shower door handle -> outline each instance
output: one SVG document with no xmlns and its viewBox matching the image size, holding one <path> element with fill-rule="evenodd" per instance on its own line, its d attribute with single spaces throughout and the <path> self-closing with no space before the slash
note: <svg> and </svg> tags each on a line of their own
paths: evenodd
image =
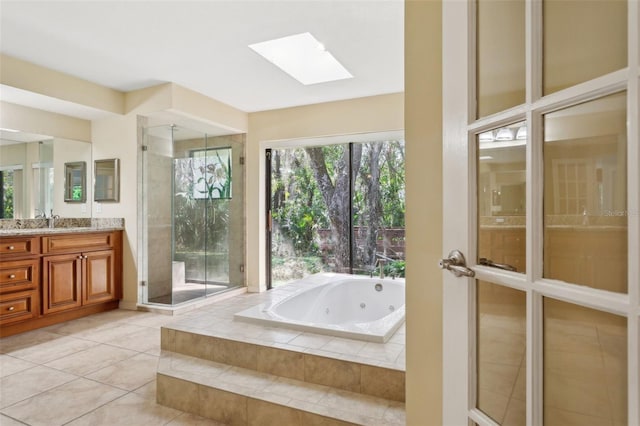
<svg viewBox="0 0 640 426">
<path fill-rule="evenodd" d="M 439 265 L 441 269 L 446 269 L 454 273 L 456 277 L 464 276 L 469 277 L 475 277 L 475 272 L 471 269 L 466 266 L 466 262 L 464 257 L 462 253 L 458 250 L 452 250 L 449 254 L 447 258 L 440 260 Z"/>
</svg>

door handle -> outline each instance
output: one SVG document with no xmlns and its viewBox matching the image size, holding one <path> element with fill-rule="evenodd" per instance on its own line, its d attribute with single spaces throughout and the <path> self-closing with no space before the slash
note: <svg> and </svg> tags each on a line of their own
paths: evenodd
<svg viewBox="0 0 640 426">
<path fill-rule="evenodd" d="M 458 250 L 453 250 L 449 253 L 448 258 L 440 259 L 439 265 L 441 269 L 446 269 L 454 273 L 455 276 L 460 277 L 460 276 L 473 277 L 475 276 L 475 272 L 466 266 L 466 262 L 464 257 L 462 253 Z"/>
<path fill-rule="evenodd" d="M 484 266 L 488 266 L 509 271 L 517 272 L 517 268 L 513 266 L 508 264 L 504 264 L 496 263 L 489 259 L 484 258 L 480 258 L 478 263 Z"/>
</svg>

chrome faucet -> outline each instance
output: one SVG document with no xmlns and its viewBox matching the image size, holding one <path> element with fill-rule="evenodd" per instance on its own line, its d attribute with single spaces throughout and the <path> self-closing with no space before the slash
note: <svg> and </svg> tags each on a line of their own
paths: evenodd
<svg viewBox="0 0 640 426">
<path fill-rule="evenodd" d="M 49 218 L 47 219 L 48 223 L 48 227 L 52 229 L 55 228 L 55 220 L 59 218 L 59 215 L 55 215 L 53 214 L 53 210 L 51 209 Z"/>
</svg>

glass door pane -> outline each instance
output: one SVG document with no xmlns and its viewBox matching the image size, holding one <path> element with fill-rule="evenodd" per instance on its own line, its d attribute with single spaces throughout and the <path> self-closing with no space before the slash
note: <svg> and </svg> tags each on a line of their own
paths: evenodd
<svg viewBox="0 0 640 426">
<path fill-rule="evenodd" d="M 525 0 L 502 1 L 490 0 L 477 0 L 477 44 L 476 49 L 477 71 L 477 117 L 483 117 L 525 103 Z"/>
<path fill-rule="evenodd" d="M 476 348 L 477 356 L 477 397 L 476 406 L 499 424 L 526 425 L 526 296 L 525 292 L 483 281 L 477 280 L 477 295 L 477 344 Z"/>
<path fill-rule="evenodd" d="M 627 267 L 627 180 L 626 93 L 623 92 L 546 114 L 544 120 L 544 277 L 625 294 L 628 288 Z"/>
<path fill-rule="evenodd" d="M 352 212 L 353 218 L 353 273 L 366 274 L 374 270 L 377 274 L 381 265 L 385 275 L 404 277 L 405 263 L 405 234 L 404 229 L 405 209 L 404 140 L 353 144 L 354 148 L 361 149 L 361 154 L 353 156 L 352 170 L 354 183 Z"/>
<path fill-rule="evenodd" d="M 159 126 L 145 129 L 145 138 L 144 143 L 147 148 L 143 153 L 143 218 L 144 248 L 146 264 L 146 298 L 145 302 L 167 304 L 173 304 L 173 289 L 172 285 L 174 272 L 173 261 L 173 216 L 172 207 L 174 171 L 173 156 L 173 130 L 171 126 Z"/>
<path fill-rule="evenodd" d="M 543 0 L 543 93 L 546 95 L 626 67 L 627 63 L 627 0 L 601 0 L 587 1 Z"/>
<path fill-rule="evenodd" d="M 319 175 L 327 178 L 326 189 L 328 198 L 337 179 L 337 166 L 341 166 L 343 170 L 348 170 L 347 163 L 338 164 L 334 163 L 348 153 L 345 144 L 325 147 L 280 149 L 272 149 L 271 172 L 271 211 L 272 223 L 271 246 L 271 284 L 275 286 L 319 272 L 337 270 L 336 254 L 334 248 L 337 240 L 332 233 L 328 210 L 322 190 L 318 185 L 314 171 L 317 167 Z M 310 152 L 314 154 L 315 162 L 312 166 Z M 340 186 L 348 190 L 348 181 Z M 343 219 L 348 218 L 348 212 Z"/>
<path fill-rule="evenodd" d="M 544 297 L 544 424 L 569 426 L 588 425 L 627 425 L 627 326 L 625 318 L 615 315 Z"/>
<path fill-rule="evenodd" d="M 478 210 L 478 264 L 521 273 L 526 273 L 526 126 L 524 121 L 513 125 L 484 132 L 478 136 L 478 186 L 477 190 Z"/>
</svg>

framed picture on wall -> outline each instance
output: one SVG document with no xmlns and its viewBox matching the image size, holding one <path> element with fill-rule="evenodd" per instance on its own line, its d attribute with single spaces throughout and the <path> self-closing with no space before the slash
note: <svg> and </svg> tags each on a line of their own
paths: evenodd
<svg viewBox="0 0 640 426">
<path fill-rule="evenodd" d="M 222 148 L 210 148 L 195 150 L 191 151 L 192 166 L 193 174 L 193 199 L 232 199 L 232 149 L 229 147 Z"/>
</svg>

